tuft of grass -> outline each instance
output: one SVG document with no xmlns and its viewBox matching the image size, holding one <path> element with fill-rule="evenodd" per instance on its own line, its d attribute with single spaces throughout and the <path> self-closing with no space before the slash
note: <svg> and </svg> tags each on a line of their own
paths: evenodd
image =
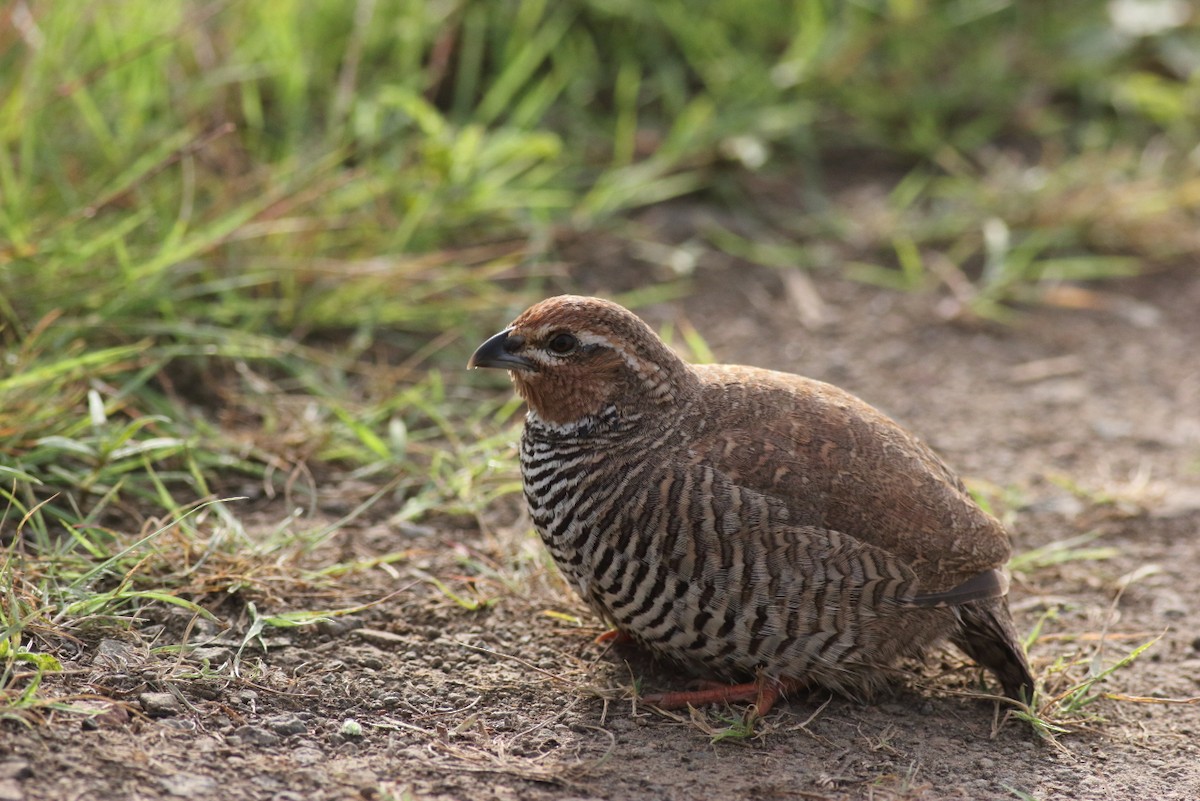
<svg viewBox="0 0 1200 801">
<path fill-rule="evenodd" d="M 493 598 L 475 598 L 454 591 L 442 580 L 434 576 L 417 571 L 413 571 L 425 581 L 429 583 L 447 598 L 466 611 L 474 612 L 489 607 L 497 601 Z"/>
<path fill-rule="evenodd" d="M 1054 638 L 1097 643 L 1090 651 L 1059 655 L 1052 664 L 1040 671 L 1039 686 L 1034 698 L 1012 710 L 1014 717 L 1027 722 L 1040 737 L 1056 744 L 1058 737 L 1102 725 L 1106 720 L 1098 709 L 1098 702 L 1192 704 L 1200 700 L 1149 698 L 1105 691 L 1103 685 L 1117 673 L 1127 669 L 1145 652 L 1155 645 L 1163 635 L 1151 636 L 1144 633 L 1110 633 L 1107 622 L 1101 631 L 1069 634 Z M 1096 533 L 1089 532 L 1045 547 L 1025 556 L 1020 567 L 1028 573 L 1070 561 L 1112 558 L 1113 554 L 1104 549 L 1077 547 L 1093 540 Z M 1060 607 L 1051 607 L 1042 614 L 1026 638 L 1025 645 L 1028 652 L 1039 642 L 1050 639 L 1046 626 L 1058 619 Z M 1109 614 L 1115 610 L 1125 589 L 1136 581 L 1158 570 L 1153 566 L 1144 566 L 1122 577 Z M 1139 643 L 1114 660 L 1105 661 L 1108 645 L 1124 641 Z"/>
<path fill-rule="evenodd" d="M 756 736 L 756 727 L 757 719 L 733 715 L 726 716 L 718 715 L 717 720 L 724 725 L 710 729 L 709 733 L 711 745 L 723 742 L 744 742 Z"/>
<path fill-rule="evenodd" d="M 1123 695 L 1106 692 L 1099 686 L 1119 671 L 1126 669 L 1158 641 L 1158 636 L 1135 647 L 1126 654 L 1106 665 L 1101 662 L 1103 641 L 1091 656 L 1080 656 L 1073 659 L 1060 658 L 1042 674 L 1043 688 L 1030 705 L 1011 710 L 1013 716 L 1028 723 L 1037 735 L 1055 743 L 1060 736 L 1092 727 L 1105 721 L 1102 714 L 1096 710 L 1096 704 L 1102 700 L 1135 701 L 1142 700 Z M 1077 668 L 1087 665 L 1083 677 L 1076 674 Z M 1046 688 L 1055 687 L 1053 693 Z M 1159 699 L 1143 699 L 1150 702 Z"/>
<path fill-rule="evenodd" d="M 1111 633 L 1107 624 L 1098 632 L 1051 633 L 1047 630 L 1059 619 L 1061 608 L 1053 605 L 1041 614 L 1025 638 L 1024 646 L 1030 654 L 1038 644 L 1054 639 L 1096 644 L 1092 648 L 1071 653 L 1060 653 L 1051 664 L 1036 671 L 1038 686 L 1032 698 L 1023 703 L 1008 702 L 1012 716 L 1027 723 L 1038 736 L 1056 745 L 1061 736 L 1096 727 L 1105 721 L 1097 705 L 1103 701 L 1125 702 L 1143 700 L 1131 696 L 1107 692 L 1103 685 L 1116 674 L 1127 669 L 1162 637 L 1143 632 Z M 1112 559 L 1120 554 L 1116 548 L 1093 545 L 1100 532 L 1088 531 L 1014 556 L 1007 566 L 1016 576 L 1028 577 L 1066 563 Z M 1118 593 L 1111 604 L 1114 612 L 1125 588 L 1156 569 L 1143 567 L 1124 576 L 1118 584 Z M 1105 658 L 1109 645 L 1127 641 L 1138 643 L 1125 653 L 1110 661 Z"/>
</svg>

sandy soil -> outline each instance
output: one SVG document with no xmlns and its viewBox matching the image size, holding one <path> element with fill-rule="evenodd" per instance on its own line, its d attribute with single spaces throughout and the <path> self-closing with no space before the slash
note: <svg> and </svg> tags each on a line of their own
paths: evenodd
<svg viewBox="0 0 1200 801">
<path fill-rule="evenodd" d="M 714 738 L 740 711 L 708 708 L 689 717 L 649 711 L 630 700 L 635 679 L 645 688 L 678 687 L 684 679 L 668 666 L 648 664 L 639 654 L 592 644 L 601 628 L 549 569 L 527 522 L 511 501 L 498 503 L 483 532 L 472 520 L 437 520 L 417 528 L 370 520 L 347 528 L 322 558 L 329 562 L 405 550 L 409 559 L 358 575 L 309 603 L 325 609 L 397 593 L 379 606 L 312 628 L 267 631 L 265 646 L 243 652 L 240 678 L 231 677 L 229 662 L 250 623 L 244 611 L 228 605 L 232 629 L 198 625 L 190 636 L 202 649 L 185 657 L 153 651 L 158 626 L 183 628 L 189 617 L 168 615 L 133 632 L 88 642 L 54 686 L 93 694 L 107 713 L 86 723 L 64 714 L 33 730 L 0 723 L 0 799 L 628 799 L 1172 799 L 1200 799 L 1200 705 L 1101 699 L 1088 709 L 1104 718 L 1049 745 L 1020 721 L 1002 720 L 994 703 L 964 695 L 980 688 L 980 673 L 951 651 L 936 655 L 871 706 L 819 695 L 783 703 L 750 738 Z M 1010 327 L 939 319 L 937 295 L 898 294 L 832 279 L 785 283 L 780 273 L 704 259 L 690 299 L 644 310 L 655 324 L 687 319 L 699 329 L 720 359 L 794 371 L 837 383 L 891 413 L 928 440 L 1007 516 L 1020 553 L 1091 531 L 1104 559 L 1040 560 L 1018 573 L 1011 594 L 1019 625 L 1027 632 L 1052 609 L 1030 656 L 1052 691 L 1084 676 L 1089 658 L 1107 666 L 1155 636 L 1158 642 L 1099 689 L 1155 701 L 1200 696 L 1200 272 L 1183 270 L 1098 289 L 1085 309 L 1039 308 Z M 613 292 L 644 282 L 651 268 L 606 269 L 624 256 L 599 247 L 574 271 L 573 290 Z M 438 574 L 463 593 L 469 576 L 493 605 L 469 612 L 415 573 Z M 1060 660 L 1086 660 L 1063 672 Z"/>
</svg>

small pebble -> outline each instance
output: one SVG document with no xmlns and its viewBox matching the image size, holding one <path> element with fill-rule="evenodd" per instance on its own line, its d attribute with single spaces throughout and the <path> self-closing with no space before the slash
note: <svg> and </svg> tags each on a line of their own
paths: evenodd
<svg viewBox="0 0 1200 801">
<path fill-rule="evenodd" d="M 210 664 L 219 665 L 229 660 L 233 654 L 233 649 L 223 646 L 204 646 L 196 648 L 189 653 L 189 658 L 195 661 L 200 662 L 207 660 Z"/>
<path fill-rule="evenodd" d="M 170 795 L 189 799 L 214 793 L 220 789 L 217 781 L 207 776 L 189 773 L 177 773 L 163 778 L 159 781 Z"/>
<path fill-rule="evenodd" d="M 0 762 L 0 779 L 23 779 L 28 778 L 34 774 L 29 762 L 21 759 L 10 759 Z"/>
<path fill-rule="evenodd" d="M 178 714 L 182 711 L 182 707 L 178 699 L 172 694 L 168 692 L 152 692 L 139 695 L 138 700 L 144 712 L 151 717 L 164 717 Z"/>
<path fill-rule="evenodd" d="M 303 734 L 307 733 L 308 729 L 307 725 L 297 716 L 293 714 L 280 714 L 269 717 L 264 721 L 271 731 L 279 735 L 284 737 L 297 734 Z"/>
<path fill-rule="evenodd" d="M 300 766 L 307 767 L 318 764 L 325 761 L 325 756 L 317 747 L 302 747 L 296 749 L 291 753 L 291 757 L 294 762 Z"/>
<path fill-rule="evenodd" d="M 367 628 L 358 628 L 351 633 L 357 638 L 377 646 L 387 647 L 400 645 L 408 642 L 407 638 L 387 631 Z"/>
<path fill-rule="evenodd" d="M 279 745 L 281 741 L 280 736 L 267 729 L 250 725 L 245 725 L 235 730 L 232 736 L 236 738 L 242 743 L 249 745 L 261 747 L 271 747 Z"/>
<path fill-rule="evenodd" d="M 319 633 L 330 636 L 338 636 L 343 635 L 357 625 L 352 621 L 342 618 L 332 618 L 319 621 L 316 625 L 316 628 Z"/>
<path fill-rule="evenodd" d="M 188 718 L 165 718 L 161 723 L 165 727 L 179 731 L 189 732 L 193 732 L 198 729 L 198 725 L 196 721 Z"/>
</svg>

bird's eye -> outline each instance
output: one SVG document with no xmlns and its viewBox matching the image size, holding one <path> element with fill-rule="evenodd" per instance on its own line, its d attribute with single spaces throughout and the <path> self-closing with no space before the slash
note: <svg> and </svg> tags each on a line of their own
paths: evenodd
<svg viewBox="0 0 1200 801">
<path fill-rule="evenodd" d="M 564 332 L 556 334 L 549 340 L 548 345 L 549 350 L 554 353 L 560 355 L 565 355 L 573 351 L 578 345 L 578 340 L 573 335 Z"/>
</svg>

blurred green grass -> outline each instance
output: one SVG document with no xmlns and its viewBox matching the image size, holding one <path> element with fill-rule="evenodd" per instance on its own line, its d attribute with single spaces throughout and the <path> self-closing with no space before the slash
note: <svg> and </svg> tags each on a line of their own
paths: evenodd
<svg viewBox="0 0 1200 801">
<path fill-rule="evenodd" d="M 508 399 L 481 399 L 452 378 L 471 344 L 536 295 L 560 234 L 610 225 L 635 208 L 692 193 L 736 211 L 753 235 L 713 229 L 708 245 L 786 269 L 824 267 L 903 290 L 947 285 L 969 313 L 997 316 L 1059 281 L 1105 278 L 1197 254 L 1200 20 L 1179 3 L 978 0 L 738 1 L 357 0 L 162 3 L 149 0 L 10 2 L 0 28 L 0 535 L 6 548 L 0 620 L 5 696 L 19 706 L 38 697 L 13 677 L 66 631 L 168 598 L 193 606 L 224 585 L 215 578 L 198 591 L 190 553 L 284 560 L 337 531 L 325 522 L 290 516 L 268 538 L 248 533 L 235 495 L 293 493 L 318 506 L 321 484 L 354 480 L 387 490 L 388 511 L 408 520 L 432 510 L 476 514 L 512 482 L 492 465 L 508 446 L 494 425 L 516 411 Z M 844 188 L 875 170 L 884 201 L 866 210 Z M 778 207 L 772 187 L 799 185 L 804 207 Z"/>
</svg>

